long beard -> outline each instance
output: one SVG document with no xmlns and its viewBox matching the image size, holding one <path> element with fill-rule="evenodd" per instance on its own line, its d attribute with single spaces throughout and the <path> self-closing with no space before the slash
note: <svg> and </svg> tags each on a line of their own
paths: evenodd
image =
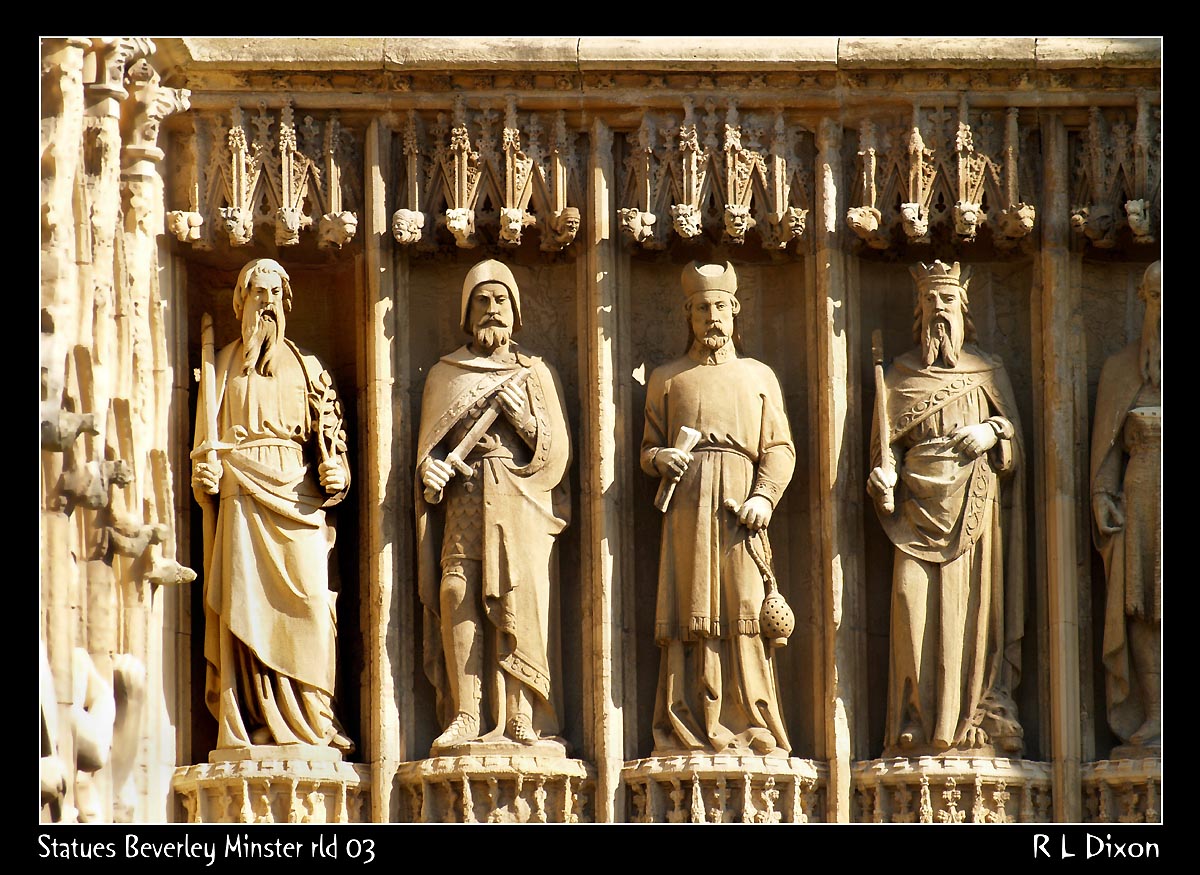
<svg viewBox="0 0 1200 875">
<path fill-rule="evenodd" d="M 1144 319 L 1139 358 L 1142 379 L 1156 387 L 1160 386 L 1161 372 L 1161 316 L 1157 310 L 1152 313 L 1148 311 Z"/>
<path fill-rule="evenodd" d="M 512 328 L 504 326 L 493 325 L 477 328 L 474 333 L 475 343 L 480 349 L 489 355 L 499 348 L 508 344 L 512 334 Z"/>
<path fill-rule="evenodd" d="M 243 374 L 248 373 L 253 368 L 261 375 L 270 376 L 275 373 L 275 363 L 284 333 L 284 317 L 282 312 L 271 311 L 274 318 L 264 318 L 262 310 L 247 308 L 243 318 L 243 328 L 242 332 L 244 353 L 243 362 Z"/>
<path fill-rule="evenodd" d="M 922 327 L 921 344 L 923 364 L 927 367 L 935 364 L 940 356 L 945 366 L 952 368 L 957 364 L 965 338 L 964 320 L 961 314 L 953 314 L 946 317 L 925 320 Z"/>
</svg>

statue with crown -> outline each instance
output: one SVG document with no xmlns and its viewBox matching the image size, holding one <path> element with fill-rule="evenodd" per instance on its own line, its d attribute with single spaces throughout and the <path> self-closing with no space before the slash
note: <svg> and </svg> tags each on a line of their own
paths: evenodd
<svg viewBox="0 0 1200 875">
<path fill-rule="evenodd" d="M 882 352 L 876 343 L 877 395 L 871 440 L 872 468 L 867 485 L 882 526 L 894 546 L 888 689 L 884 757 L 948 754 L 1020 757 L 1024 741 L 1013 693 L 1020 680 L 1026 580 L 1023 439 L 1013 390 L 1001 359 L 978 348 L 969 305 L 967 268 L 936 261 L 910 267 L 917 289 L 913 328 L 915 348 L 900 354 L 882 374 Z"/>
</svg>

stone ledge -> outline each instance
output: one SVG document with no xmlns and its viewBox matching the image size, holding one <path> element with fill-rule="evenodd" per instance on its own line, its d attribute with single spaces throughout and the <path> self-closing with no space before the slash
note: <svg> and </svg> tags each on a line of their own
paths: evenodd
<svg viewBox="0 0 1200 875">
<path fill-rule="evenodd" d="M 1037 40 L 1036 65 L 1039 69 L 1049 69 L 1091 67 L 1136 67 L 1149 68 L 1160 67 L 1162 62 L 1162 40 L 1157 38 L 1125 39 L 1095 38 L 1042 38 Z"/>
<path fill-rule="evenodd" d="M 580 40 L 578 56 L 579 68 L 586 71 L 603 70 L 621 71 L 636 70 L 668 71 L 771 70 L 804 71 L 836 68 L 838 61 L 838 39 L 833 37 L 813 38 L 762 37 L 741 39 L 709 37 L 670 38 L 660 37 L 585 37 Z"/>
<path fill-rule="evenodd" d="M 933 68 L 950 69 L 967 67 L 972 68 L 1033 68 L 1036 58 L 1036 40 L 1031 38 L 862 38 L 841 40 L 838 47 L 837 64 L 839 69 L 883 68 Z"/>
</svg>

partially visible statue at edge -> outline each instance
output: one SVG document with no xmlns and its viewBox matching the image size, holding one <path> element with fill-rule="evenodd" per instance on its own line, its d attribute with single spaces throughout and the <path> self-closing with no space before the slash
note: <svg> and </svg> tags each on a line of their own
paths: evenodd
<svg viewBox="0 0 1200 875">
<path fill-rule="evenodd" d="M 774 648 L 783 641 L 763 628 L 764 604 L 775 592 L 768 593 L 770 554 L 765 530 L 794 471 L 795 455 L 779 381 L 769 366 L 739 353 L 737 279 L 733 265 L 691 263 L 683 271 L 684 312 L 691 338 L 686 355 L 652 371 L 647 390 L 641 466 L 645 474 L 660 478 L 669 495 L 655 504 L 664 512 L 654 633 L 662 652 L 653 724 L 654 754 L 740 752 L 785 757 L 791 747 L 781 711 Z"/>
<path fill-rule="evenodd" d="M 1014 395 L 1003 362 L 975 346 L 975 328 L 969 313 L 966 270 L 939 262 L 910 268 L 918 287 L 913 335 L 918 347 L 897 357 L 883 379 L 882 415 L 872 417 L 872 467 L 868 487 L 883 528 L 894 545 L 888 694 L 883 755 L 887 757 L 956 752 L 1017 757 L 1023 749 L 1023 733 L 1012 694 L 1020 679 L 1026 580 L 1023 440 Z"/>
<path fill-rule="evenodd" d="M 511 270 L 496 260 L 484 260 L 470 270 L 463 285 L 459 325 L 470 341 L 434 364 L 425 383 L 418 443 L 415 505 L 420 599 L 424 608 L 424 668 L 436 691 L 439 724 L 445 729 L 431 747 L 434 756 L 486 746 L 530 746 L 547 754 L 566 755 L 561 737 L 557 559 L 554 539 L 568 525 L 570 509 L 568 473 L 571 451 L 561 383 L 552 367 L 511 340 L 522 325 L 520 292 Z"/>
<path fill-rule="evenodd" d="M 1161 377 L 1161 262 L 1155 261 L 1146 271 L 1138 295 L 1146 303 L 1141 338 L 1108 359 L 1102 370 L 1098 389 L 1091 449 L 1091 502 L 1094 522 L 1093 537 L 1103 559 L 1107 581 L 1102 648 L 1109 724 L 1117 736 L 1135 748 L 1155 748 L 1160 743 L 1160 681 L 1162 592 L 1161 466 L 1162 408 Z"/>
<path fill-rule="evenodd" d="M 207 328 L 195 438 L 192 486 L 205 514 L 204 651 L 207 664 L 206 703 L 219 723 L 217 749 L 299 744 L 353 750 L 333 711 L 336 670 L 336 593 L 329 588 L 329 562 L 336 532 L 325 511 L 345 499 L 350 479 L 340 407 L 330 375 L 319 360 L 286 338 L 286 319 L 294 296 L 287 272 L 275 260 L 259 258 L 242 267 L 233 296 L 234 314 L 241 321 L 242 335 L 211 358 L 211 328 Z M 219 496 L 213 522 L 212 496 Z"/>
</svg>

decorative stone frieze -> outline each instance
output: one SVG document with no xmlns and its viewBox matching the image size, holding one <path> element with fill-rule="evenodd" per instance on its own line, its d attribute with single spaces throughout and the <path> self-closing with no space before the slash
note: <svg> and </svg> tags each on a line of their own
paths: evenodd
<svg viewBox="0 0 1200 875">
<path fill-rule="evenodd" d="M 974 242 L 980 228 L 991 220 L 995 245 L 1009 249 L 1032 231 L 1037 211 L 1032 204 L 1031 182 L 1021 174 L 1019 109 L 1008 108 L 1001 119 L 996 111 L 971 112 L 964 94 L 954 117 L 942 107 L 931 110 L 915 105 L 909 130 L 885 123 L 882 131 L 872 119 L 864 119 L 859 128 L 859 170 L 847 215 L 848 226 L 872 249 L 888 249 L 892 246 L 894 226 L 900 225 L 909 244 L 930 243 L 931 226 L 946 225 L 958 242 Z M 957 119 L 955 132 L 951 138 L 949 121 Z"/>
<path fill-rule="evenodd" d="M 393 238 L 403 245 L 421 243 L 426 248 L 435 247 L 434 227 L 445 226 L 459 248 L 472 249 L 479 245 L 477 231 L 486 231 L 487 242 L 506 247 L 520 247 L 524 228 L 537 225 L 541 236 L 540 249 L 555 252 L 571 244 L 580 226 L 579 204 L 583 201 L 579 187 L 576 133 L 568 131 L 564 112 L 558 111 L 548 132 L 537 113 L 519 114 L 515 95 L 507 96 L 497 141 L 497 125 L 501 118 L 495 107 L 485 101 L 480 111 L 469 110 L 461 95 L 456 99 L 451 119 L 439 112 L 427 129 L 414 110 L 408 113 L 402 136 L 400 208 L 392 215 Z"/>
<path fill-rule="evenodd" d="M 622 230 L 629 239 L 647 249 L 664 249 L 669 229 L 684 240 L 696 240 L 710 227 L 715 238 L 737 245 L 744 244 L 748 230 L 757 227 L 764 249 L 781 250 L 804 236 L 812 189 L 810 163 L 797 156 L 808 140 L 797 127 L 788 127 L 782 113 L 740 115 L 736 99 L 727 101 L 723 122 L 714 98 L 704 102 L 705 115 L 699 120 L 694 99 L 684 98 L 684 117 L 677 126 L 674 117 L 645 113 L 638 128 L 627 136 L 627 150 L 619 210 Z"/>
<path fill-rule="evenodd" d="M 823 763 L 792 757 L 764 757 L 747 754 L 697 754 L 647 758 L 625 763 L 621 775 L 627 789 L 626 821 L 640 823 L 803 823 L 824 821 L 827 768 Z"/>
<path fill-rule="evenodd" d="M 183 821 L 189 823 L 354 823 L 364 822 L 370 781 L 368 766 L 343 762 L 332 749 L 295 746 L 257 747 L 251 755 L 236 751 L 214 751 L 209 762 L 176 769 L 172 785 L 184 810 Z"/>
<path fill-rule="evenodd" d="M 1094 106 L 1090 109 L 1088 126 L 1075 143 L 1075 175 L 1073 183 L 1071 225 L 1091 245 L 1101 249 L 1111 249 L 1118 246 L 1120 230 L 1128 226 L 1132 244 L 1154 244 L 1160 211 L 1161 109 L 1151 105 L 1145 94 L 1138 94 L 1131 127 L 1128 109 L 1104 109 Z"/>
<path fill-rule="evenodd" d="M 1051 818 L 1052 769 L 1051 764 L 1017 759 L 946 756 L 914 758 L 891 758 L 855 763 L 852 767 L 852 781 L 855 798 L 855 823 L 1015 823 L 1048 822 Z"/>
<path fill-rule="evenodd" d="M 206 113 L 195 118 L 193 134 L 187 139 L 190 165 L 185 171 L 190 177 L 187 208 L 173 211 L 171 229 L 181 241 L 192 241 L 202 248 L 210 248 L 217 233 L 227 237 L 229 246 L 249 246 L 259 226 L 272 225 L 276 246 L 298 245 L 301 231 L 316 226 L 318 246 L 340 248 L 353 239 L 357 229 L 356 192 L 352 181 L 358 174 L 359 157 L 353 136 L 342 124 L 336 110 L 319 120 L 306 112 L 299 120 L 289 98 L 275 116 L 261 99 L 256 114 L 248 114 L 237 104 L 228 112 L 229 126 L 224 125 L 225 116 Z"/>
<path fill-rule="evenodd" d="M 1161 823 L 1162 759 L 1155 755 L 1141 758 L 1105 760 L 1083 764 L 1082 777 L 1085 821 L 1093 823 Z"/>
<path fill-rule="evenodd" d="M 573 823 L 592 821 L 596 771 L 585 761 L 556 756 L 483 754 L 475 756 L 444 756 L 401 764 L 396 777 L 401 793 L 402 820 L 409 822 L 434 823 Z"/>
</svg>

